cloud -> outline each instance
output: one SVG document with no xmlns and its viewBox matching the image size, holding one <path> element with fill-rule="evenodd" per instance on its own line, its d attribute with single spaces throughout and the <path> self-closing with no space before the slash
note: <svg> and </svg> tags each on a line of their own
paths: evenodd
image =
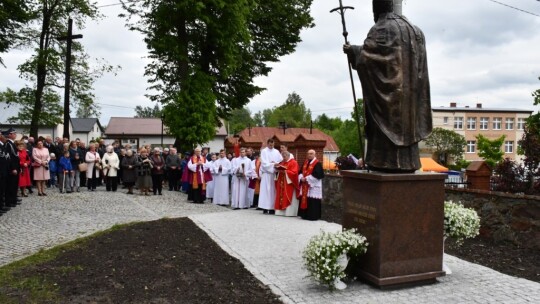
<svg viewBox="0 0 540 304">
<path fill-rule="evenodd" d="M 432 99 L 432 106 L 447 106 L 451 102 L 472 106 L 481 101 L 485 107 L 504 107 L 533 109 L 531 92 L 539 88 L 540 64 L 538 57 L 538 47 L 540 43 L 540 18 L 499 5 L 487 0 L 456 0 L 443 5 L 440 1 L 405 1 L 403 9 L 405 15 L 426 34 Z M 291 92 L 297 92 L 313 112 L 314 118 L 321 114 L 350 118 L 353 102 L 346 58 L 341 49 L 344 41 L 339 13 L 329 13 L 340 2 L 325 0 L 314 0 L 311 10 L 317 26 L 303 31 L 301 35 L 302 40 L 295 53 L 281 58 L 280 62 L 272 63 L 273 70 L 268 77 L 256 79 L 256 84 L 268 89 L 251 100 L 248 107 L 254 112 L 282 104 Z M 132 116 L 135 105 L 154 106 L 146 97 L 148 84 L 144 75 L 144 67 L 148 63 L 146 46 L 143 41 L 143 36 L 126 28 L 124 19 L 116 16 L 123 11 L 118 5 L 101 9 L 106 17 L 98 23 L 88 22 L 85 29 L 76 32 L 85 35 L 81 41 L 92 57 L 105 58 L 111 65 L 121 65 L 122 69 L 117 76 L 106 75 L 95 83 L 95 92 L 102 107 L 102 123 L 107 124 L 111 116 Z M 354 10 L 347 11 L 346 18 L 349 42 L 361 45 L 373 23 L 371 1 L 343 0 L 343 4 L 355 6 Z M 19 88 L 25 83 L 18 78 L 17 66 L 29 55 L 28 51 L 14 51 L 2 55 L 9 69 L 0 68 L 0 90 L 6 87 Z M 540 14 L 540 5 L 537 1 L 503 0 L 507 4 Z M 362 96 L 359 79 L 353 70 L 357 98 Z M 112 3 L 105 0 L 98 0 L 99 5 Z"/>
</svg>

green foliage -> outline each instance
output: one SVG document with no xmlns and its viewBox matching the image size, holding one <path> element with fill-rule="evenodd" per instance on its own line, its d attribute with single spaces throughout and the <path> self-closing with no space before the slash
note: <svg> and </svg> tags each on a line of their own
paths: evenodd
<svg viewBox="0 0 540 304">
<path fill-rule="evenodd" d="M 294 92 L 289 94 L 284 104 L 281 105 L 272 109 L 271 112 L 265 112 L 268 117 L 266 121 L 266 125 L 270 127 L 276 127 L 280 126 L 280 122 L 285 122 L 288 127 L 295 128 L 301 127 L 305 128 L 310 127 L 311 121 L 311 111 L 306 107 L 304 102 L 301 98 L 297 93 Z"/>
<path fill-rule="evenodd" d="M 4 92 L 0 92 L 0 102 L 4 102 L 9 106 L 18 106 L 20 109 L 16 116 L 8 118 L 9 123 L 25 125 L 30 124 L 31 121 L 35 98 L 35 90 L 27 87 L 25 87 L 18 92 L 8 89 Z M 62 122 L 61 117 L 63 112 L 63 108 L 60 103 L 60 97 L 57 93 L 50 89 L 47 89 L 44 93 L 43 97 L 44 103 L 44 109 L 40 113 L 38 120 L 38 126 L 55 126 Z"/>
<path fill-rule="evenodd" d="M 139 105 L 138 104 L 135 108 L 136 115 L 133 117 L 140 118 L 159 118 L 163 115 L 163 111 L 160 107 L 159 104 L 155 104 L 154 108 L 150 107 L 143 107 Z"/>
<path fill-rule="evenodd" d="M 96 3 L 89 0 L 53 0 L 49 1 L 37 0 L 29 0 L 24 2 L 27 8 L 26 12 L 31 18 L 28 26 L 16 28 L 13 34 L 20 38 L 17 47 L 32 49 L 36 52 L 25 62 L 19 66 L 20 77 L 32 83 L 35 94 L 33 107 L 30 120 L 30 135 L 36 137 L 38 128 L 42 114 L 47 109 L 49 100 L 46 96 L 51 88 L 64 88 L 66 43 L 58 40 L 58 36 L 67 35 L 67 24 L 68 18 L 72 18 L 76 29 L 82 29 L 87 18 L 94 19 L 100 18 L 97 8 Z M 85 54 L 81 44 L 74 40 L 72 47 L 71 90 L 72 102 L 75 108 L 80 107 L 93 114 L 99 114 L 98 108 L 93 106 L 94 96 L 91 91 L 94 81 L 104 73 L 114 71 L 114 67 L 98 62 L 96 66 L 89 64 L 89 56 Z"/>
<path fill-rule="evenodd" d="M 140 31 L 144 36 L 150 55 L 151 63 L 147 65 L 145 75 L 150 77 L 150 88 L 159 93 L 148 97 L 153 101 L 157 101 L 163 104 L 166 110 L 184 108 L 179 111 L 191 115 L 204 108 L 202 116 L 206 121 L 172 117 L 166 119 L 169 130 L 189 130 L 200 124 L 201 130 L 209 130 L 210 123 L 216 126 L 220 118 L 226 118 L 232 110 L 240 108 L 247 104 L 251 98 L 260 93 L 264 89 L 253 84 L 254 78 L 267 75 L 271 70 L 267 63 L 279 61 L 279 57 L 292 53 L 299 42 L 301 29 L 313 26 L 309 11 L 312 0 L 217 0 L 200 1 L 180 0 L 176 1 L 164 0 L 144 0 L 140 1 L 123 2 L 123 6 L 133 23 L 129 24 L 131 30 Z M 188 136 L 191 144 L 206 142 L 214 135 L 203 131 Z M 203 92 L 185 92 L 196 87 Z M 200 79 L 201 83 L 194 85 L 192 78 Z M 208 110 L 212 111 L 211 115 L 205 115 Z M 180 115 L 172 112 L 171 115 Z"/>
<path fill-rule="evenodd" d="M 228 121 L 229 127 L 229 134 L 236 134 L 240 132 L 246 128 L 250 126 L 254 126 L 254 119 L 252 119 L 250 110 L 246 107 L 241 107 L 243 108 L 233 110 L 230 117 Z"/>
<path fill-rule="evenodd" d="M 0 6 L 0 53 L 4 53 L 19 42 L 21 38 L 17 33 L 17 29 L 22 27 L 29 21 L 31 16 L 29 15 L 28 8 L 25 0 L 2 0 L 2 4 Z M 0 56 L 0 65 L 4 64 Z"/>
<path fill-rule="evenodd" d="M 490 140 L 484 136 L 480 134 L 476 135 L 478 151 L 478 155 L 484 159 L 489 166 L 493 168 L 497 163 L 503 160 L 504 153 L 501 149 L 502 146 L 506 137 L 504 135 L 494 140 Z"/>
<path fill-rule="evenodd" d="M 356 122 L 352 120 L 345 120 L 339 128 L 329 133 L 334 139 L 340 150 L 340 155 L 347 155 L 352 154 L 357 157 L 361 158 L 360 153 L 360 145 L 357 126 Z"/>
<path fill-rule="evenodd" d="M 432 150 L 436 155 L 438 159 L 443 160 L 443 165 L 448 165 L 449 158 L 453 158 L 457 162 L 462 160 L 466 143 L 465 137 L 451 130 L 447 130 L 442 128 L 434 128 L 431 133 L 425 141 L 425 144 L 432 149 Z"/>
<path fill-rule="evenodd" d="M 534 98 L 534 105 L 540 105 L 540 89 L 537 90 L 532 93 L 532 95 Z M 539 79 L 540 81 L 540 76 Z"/>
<path fill-rule="evenodd" d="M 324 131 L 334 131 L 341 127 L 343 123 L 343 122 L 339 117 L 331 118 L 327 116 L 327 115 L 323 113 L 323 114 L 317 117 L 314 122 L 314 127 Z"/>
</svg>

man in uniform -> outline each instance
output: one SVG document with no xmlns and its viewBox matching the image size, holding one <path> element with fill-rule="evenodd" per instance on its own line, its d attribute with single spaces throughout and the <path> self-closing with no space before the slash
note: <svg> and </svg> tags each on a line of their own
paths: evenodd
<svg viewBox="0 0 540 304">
<path fill-rule="evenodd" d="M 10 210 L 10 207 L 6 206 L 5 201 L 5 193 L 8 175 L 9 175 L 9 171 L 10 155 L 6 151 L 6 144 L 5 146 L 6 139 L 0 130 L 0 216 Z"/>
<path fill-rule="evenodd" d="M 10 158 L 8 167 L 9 171 L 6 179 L 5 200 L 5 204 L 10 207 L 14 207 L 18 204 L 17 194 L 18 188 L 20 167 L 20 163 L 17 151 L 17 148 L 14 142 L 16 136 L 16 132 L 12 127 L 6 131 L 2 133 L 7 139 L 5 143 L 5 147 L 4 151 L 9 154 Z"/>
</svg>

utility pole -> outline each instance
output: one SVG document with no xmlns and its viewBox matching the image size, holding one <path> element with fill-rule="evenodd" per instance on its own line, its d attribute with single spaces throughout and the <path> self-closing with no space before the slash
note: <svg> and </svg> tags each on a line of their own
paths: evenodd
<svg viewBox="0 0 540 304">
<path fill-rule="evenodd" d="M 164 132 L 164 115 L 162 112 L 161 117 L 161 146 L 163 150 L 163 146 Z"/>
<path fill-rule="evenodd" d="M 84 36 L 80 34 L 76 35 L 72 35 L 72 29 L 73 21 L 70 17 L 68 20 L 68 31 L 67 36 L 58 37 L 58 41 L 67 41 L 66 60 L 65 84 L 64 107 L 64 127 L 63 138 L 70 138 L 70 131 L 69 127 L 70 119 L 70 87 L 71 65 L 71 57 L 72 41 L 75 39 L 80 39 Z"/>
</svg>

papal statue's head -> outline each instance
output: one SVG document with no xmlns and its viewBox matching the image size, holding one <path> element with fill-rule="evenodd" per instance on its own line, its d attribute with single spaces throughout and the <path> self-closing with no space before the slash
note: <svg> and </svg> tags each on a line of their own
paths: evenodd
<svg viewBox="0 0 540 304">
<path fill-rule="evenodd" d="M 394 11 L 394 1 L 392 0 L 373 0 L 373 7 L 374 19 L 376 23 L 380 14 L 392 12 Z"/>
</svg>

